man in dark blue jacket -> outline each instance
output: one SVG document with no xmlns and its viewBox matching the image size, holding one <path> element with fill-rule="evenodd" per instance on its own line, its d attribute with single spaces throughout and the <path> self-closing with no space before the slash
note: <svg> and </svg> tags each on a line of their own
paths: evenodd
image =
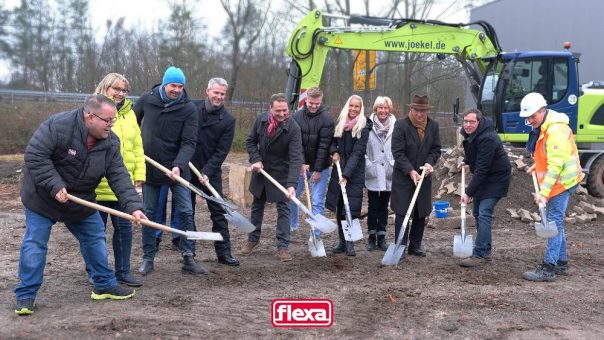
<svg viewBox="0 0 604 340">
<path fill-rule="evenodd" d="M 162 83 L 154 86 L 151 91 L 143 94 L 135 104 L 133 109 L 137 116 L 137 120 L 142 126 L 141 130 L 145 154 L 172 171 L 172 175 L 181 177 L 189 181 L 191 177 L 188 163 L 194 154 L 197 141 L 197 117 L 195 105 L 190 101 L 184 88 L 186 81 L 184 74 L 181 69 L 171 66 L 165 72 Z M 150 220 L 155 220 L 156 211 L 162 185 L 169 184 L 172 192 L 172 198 L 176 203 L 176 211 L 179 215 L 180 228 L 184 231 L 191 231 L 195 230 L 190 190 L 174 181 L 160 170 L 148 164 L 146 181 L 143 188 L 145 211 Z M 148 227 L 142 227 L 143 262 L 139 268 L 140 275 L 146 275 L 153 271 L 154 267 L 153 263 L 156 251 L 156 236 L 154 230 Z M 195 241 L 181 237 L 179 245 L 183 258 L 182 272 L 192 274 L 207 274 L 207 270 L 195 262 Z"/>
<path fill-rule="evenodd" d="M 193 101 L 197 108 L 198 122 L 198 132 L 197 147 L 192 162 L 205 178 L 199 179 L 193 176 L 192 183 L 208 194 L 213 195 L 200 181 L 209 181 L 210 185 L 222 196 L 222 164 L 227 156 L 233 141 L 235 130 L 235 117 L 224 107 L 224 99 L 229 84 L 222 78 L 211 78 L 208 83 L 206 91 L 206 99 Z M 231 255 L 230 235 L 224 209 L 218 204 L 207 201 L 209 211 L 212 222 L 212 231 L 220 233 L 224 241 L 215 241 L 214 245 L 217 258 L 219 263 L 231 266 L 239 266 L 239 261 Z M 192 196 L 193 212 L 195 207 L 195 197 Z"/>
<path fill-rule="evenodd" d="M 468 258 L 461 260 L 459 264 L 464 267 L 472 267 L 481 265 L 491 260 L 492 242 L 492 224 L 495 206 L 501 198 L 507 196 L 509 186 L 511 178 L 511 164 L 501 141 L 495 130 L 494 124 L 488 117 L 484 117 L 479 109 L 469 109 L 464 114 L 462 136 L 464 137 L 463 146 L 465 152 L 464 163 L 468 165 L 473 175 L 470 182 L 465 190 L 465 194 L 461 198 L 461 203 L 468 204 L 473 198 L 473 212 L 477 225 L 477 235 L 472 256 Z"/>
<path fill-rule="evenodd" d="M 20 282 L 15 289 L 17 304 L 15 312 L 20 315 L 32 314 L 37 293 L 42 284 L 47 252 L 47 245 L 53 225 L 58 221 L 64 222 L 67 228 L 79 241 L 81 253 L 93 281 L 92 299 L 127 299 L 134 296 L 134 290 L 118 286 L 114 272 L 109 268 L 105 235 L 105 226 L 97 211 L 67 200 L 68 193 L 88 201 L 95 201 L 95 190 L 103 177 L 107 178 L 111 188 L 126 211 L 138 220 L 146 218 L 141 210 L 143 206 L 121 158 L 119 139 L 111 130 L 116 114 L 116 106 L 112 100 L 102 95 L 95 95 L 87 99 L 83 108 L 51 115 L 35 132 L 25 150 L 25 170 L 20 194 L 26 217 L 26 230 L 20 252 L 19 271 Z"/>
</svg>

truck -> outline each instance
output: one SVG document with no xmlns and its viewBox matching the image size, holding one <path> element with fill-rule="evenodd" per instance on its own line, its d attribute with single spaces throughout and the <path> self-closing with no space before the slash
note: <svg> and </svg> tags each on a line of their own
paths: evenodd
<svg viewBox="0 0 604 340">
<path fill-rule="evenodd" d="M 540 92 L 548 102 L 548 108 L 567 114 L 579 149 L 583 171 L 587 174 L 585 184 L 590 194 L 597 197 L 604 197 L 604 89 L 581 87 L 578 70 L 580 55 L 569 51 L 539 51 L 503 52 L 493 27 L 485 21 L 478 21 L 466 24 L 453 24 L 434 20 L 396 19 L 361 16 L 335 16 L 313 9 L 296 26 L 289 39 L 286 52 L 291 58 L 288 68 L 288 77 L 286 92 L 291 110 L 303 106 L 306 89 L 319 85 L 329 50 L 334 49 L 419 53 L 431 53 L 441 58 L 450 54 L 460 63 L 469 81 L 469 89 L 480 110 L 494 121 L 498 132 L 503 142 L 514 144 L 525 144 L 531 128 L 519 115 L 521 99 L 530 92 Z M 346 26 L 324 26 L 325 17 L 345 20 Z M 458 104 L 453 115 L 457 122 Z"/>
</svg>

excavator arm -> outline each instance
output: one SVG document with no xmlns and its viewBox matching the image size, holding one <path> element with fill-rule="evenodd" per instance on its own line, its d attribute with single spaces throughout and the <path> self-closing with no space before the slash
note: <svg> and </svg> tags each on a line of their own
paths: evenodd
<svg viewBox="0 0 604 340">
<path fill-rule="evenodd" d="M 450 24 L 438 21 L 375 18 L 369 17 L 346 17 L 349 24 L 359 23 L 372 25 L 370 26 L 323 27 L 324 15 L 320 10 L 314 10 L 305 16 L 294 30 L 288 42 L 287 53 L 294 61 L 290 64 L 288 85 L 286 91 L 292 107 L 305 99 L 304 90 L 319 85 L 326 60 L 328 51 L 334 49 L 369 50 L 396 52 L 429 53 L 441 55 L 454 55 L 462 64 L 473 85 L 480 85 L 482 77 L 488 66 L 501 51 L 494 31 L 488 23 L 482 22 L 473 23 L 482 26 L 483 30 L 466 28 L 469 24 Z"/>
</svg>

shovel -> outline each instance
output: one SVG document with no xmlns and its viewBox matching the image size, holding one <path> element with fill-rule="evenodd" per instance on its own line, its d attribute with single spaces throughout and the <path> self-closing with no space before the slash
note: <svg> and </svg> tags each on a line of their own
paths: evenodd
<svg viewBox="0 0 604 340">
<path fill-rule="evenodd" d="M 145 155 L 145 160 L 155 167 L 163 172 L 167 175 L 173 180 L 177 182 L 183 186 L 189 189 L 198 195 L 206 200 L 214 202 L 226 208 L 236 209 L 235 206 L 221 199 L 215 198 L 206 194 L 202 191 L 183 178 L 179 176 L 174 176 L 170 170 L 149 157 Z"/>
<path fill-rule="evenodd" d="M 341 222 L 344 234 L 346 241 L 355 241 L 363 239 L 362 229 L 360 223 L 359 219 L 352 219 L 347 192 L 344 184 L 340 182 L 340 184 L 346 215 L 346 220 Z M 343 177 L 339 161 L 334 162 L 335 163 L 340 181 Z"/>
<path fill-rule="evenodd" d="M 473 251 L 473 239 L 471 234 L 466 235 L 465 231 L 466 223 L 466 204 L 461 202 L 461 235 L 455 235 L 453 242 L 453 256 L 460 258 L 466 258 L 471 256 Z M 461 192 L 462 198 L 465 193 L 465 165 L 462 164 L 461 183 Z"/>
<path fill-rule="evenodd" d="M 417 185 L 408 209 L 402 224 L 403 228 L 399 233 L 399 236 L 396 243 L 389 245 L 385 254 L 382 260 L 382 265 L 389 266 L 398 265 L 399 262 L 405 250 L 406 246 L 401 244 L 404 237 L 405 231 L 415 204 L 418 195 L 424 179 L 425 173 L 425 167 L 421 167 L 422 171 L 420 177 L 420 179 Z"/>
<path fill-rule="evenodd" d="M 228 221 L 230 223 L 241 230 L 242 232 L 247 233 L 254 231 L 256 227 L 240 213 L 233 209 L 225 205 L 225 212 L 224 216 Z M 200 182 L 205 185 L 215 198 L 224 202 L 225 201 L 208 181 L 202 182 L 202 175 L 196 167 L 189 161 L 189 167 L 195 174 L 199 179 Z"/>
<path fill-rule="evenodd" d="M 220 233 L 208 232 L 186 231 L 179 230 L 148 220 L 139 220 L 140 223 L 149 227 L 167 232 L 169 232 L 183 236 L 191 240 L 223 241 L 223 237 Z M 94 203 L 90 202 L 69 194 L 67 194 L 68 199 L 76 203 L 116 216 L 120 218 L 134 222 L 137 220 L 132 215 L 113 209 Z"/>
<path fill-rule="evenodd" d="M 338 226 L 330 220 L 324 216 L 319 214 L 315 215 L 309 210 L 299 201 L 295 195 L 293 195 L 289 198 L 309 217 L 306 221 L 308 223 L 313 227 L 320 230 L 321 232 L 328 233 L 333 232 Z M 287 196 L 290 193 L 284 187 L 273 178 L 263 169 L 259 169 L 259 172 L 284 194 Z"/>
<path fill-rule="evenodd" d="M 311 229 L 311 235 L 308 242 L 308 248 L 310 253 L 312 257 L 325 257 L 326 253 L 323 242 L 320 238 L 316 236 L 315 232 L 315 228 L 313 224 L 309 222 Z M 312 208 L 310 192 L 307 176 L 305 174 L 304 179 L 305 191 L 308 209 L 311 210 Z"/>
<path fill-rule="evenodd" d="M 555 221 L 547 221 L 546 208 L 543 203 L 539 203 L 539 209 L 541 218 L 541 222 L 535 222 L 535 225 L 534 225 L 536 233 L 539 237 L 545 238 L 549 238 L 557 236 L 558 232 L 557 225 L 556 227 Z M 534 187 L 535 193 L 538 195 L 540 191 L 535 172 L 532 172 L 532 176 Z"/>
</svg>

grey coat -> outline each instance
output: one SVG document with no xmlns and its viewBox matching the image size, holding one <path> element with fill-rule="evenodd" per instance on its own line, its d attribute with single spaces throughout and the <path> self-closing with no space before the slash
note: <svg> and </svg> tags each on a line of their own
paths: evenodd
<svg viewBox="0 0 604 340">
<path fill-rule="evenodd" d="M 131 213 L 136 210 L 143 210 L 143 205 L 133 185 L 120 153 L 120 143 L 118 137 L 111 131 L 107 139 L 97 141 L 89 151 L 86 145 L 88 130 L 83 119 L 83 108 L 52 115 L 38 127 L 26 148 L 24 157 L 25 168 L 20 195 L 23 205 L 33 211 L 54 221 L 72 223 L 94 214 L 94 210 L 72 202 L 60 203 L 54 198 L 57 192 L 65 187 L 68 193 L 94 203 L 96 197 L 95 190 L 102 178 L 106 177 L 112 190 L 126 213 Z"/>
<path fill-rule="evenodd" d="M 396 119 L 394 115 L 390 115 L 387 123 L 391 126 L 384 141 L 378 136 L 375 123 L 369 134 L 367 146 L 367 151 L 365 157 L 365 185 L 368 190 L 373 191 L 391 191 L 394 160 L 391 149 L 391 143 L 394 126 Z M 375 112 L 368 118 L 374 122 Z"/>
<path fill-rule="evenodd" d="M 413 169 L 421 174 L 420 167 L 427 163 L 434 167 L 440 157 L 440 147 L 439 127 L 437 122 L 429 118 L 428 121 L 423 142 L 420 142 L 418 132 L 407 117 L 399 120 L 395 123 L 392 139 L 392 151 L 395 161 L 393 176 L 391 199 L 391 208 L 398 214 L 405 215 L 409 207 L 414 192 L 416 187 L 409 174 Z M 416 201 L 417 217 L 427 217 L 432 210 L 432 196 L 431 192 L 432 182 L 432 175 L 428 175 L 424 180 Z"/>
<path fill-rule="evenodd" d="M 270 138 L 267 131 L 268 125 L 269 113 L 267 112 L 258 116 L 252 127 L 246 140 L 246 146 L 249 156 L 249 160 L 252 164 L 262 160 L 265 171 L 270 175 L 284 187 L 296 187 L 299 179 L 301 166 L 303 161 L 301 135 L 300 129 L 295 120 L 290 117 L 278 127 L 274 137 Z M 253 171 L 249 188 L 250 191 L 254 197 L 261 197 L 264 190 L 266 193 L 266 198 L 268 202 L 275 202 L 287 200 L 283 193 L 261 174 Z"/>
</svg>

